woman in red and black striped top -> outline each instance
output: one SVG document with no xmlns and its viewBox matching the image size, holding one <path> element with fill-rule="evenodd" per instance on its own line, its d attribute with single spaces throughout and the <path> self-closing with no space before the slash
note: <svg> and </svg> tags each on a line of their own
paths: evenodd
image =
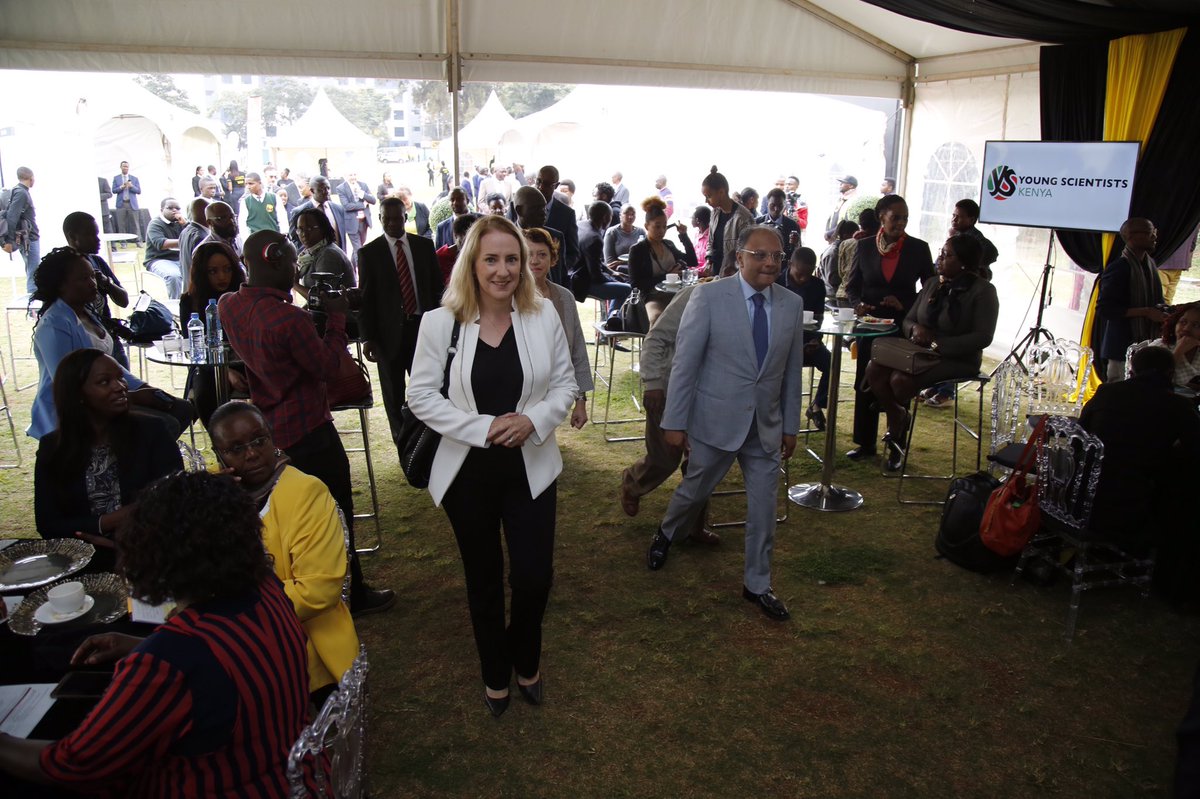
<svg viewBox="0 0 1200 799">
<path fill-rule="evenodd" d="M 157 603 L 175 596 L 179 611 L 145 640 L 108 633 L 88 639 L 74 656 L 74 664 L 93 664 L 121 658 L 108 691 L 82 724 L 64 739 L 51 743 L 0 737 L 0 767 L 26 779 L 87 791 L 134 797 L 286 797 L 286 756 L 306 722 L 308 687 L 305 636 L 293 608 L 273 573 L 262 546 L 258 515 L 248 495 L 228 477 L 201 473 L 173 476 L 146 490 L 130 525 L 118 535 L 120 567 L 133 586 L 133 594 Z"/>
</svg>

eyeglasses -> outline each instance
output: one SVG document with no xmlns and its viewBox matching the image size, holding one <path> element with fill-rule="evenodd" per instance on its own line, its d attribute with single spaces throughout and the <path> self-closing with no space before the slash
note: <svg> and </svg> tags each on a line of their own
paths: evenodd
<svg viewBox="0 0 1200 799">
<path fill-rule="evenodd" d="M 225 456 L 239 457 L 243 456 L 251 449 L 260 450 L 271 442 L 271 437 L 263 435 L 245 443 L 222 449 L 221 451 Z"/>
<path fill-rule="evenodd" d="M 762 262 L 771 261 L 775 263 L 782 263 L 785 253 L 781 251 L 776 251 L 772 252 L 761 250 L 755 250 L 741 249 L 739 252 L 747 253 L 752 259 L 758 262 Z"/>
</svg>

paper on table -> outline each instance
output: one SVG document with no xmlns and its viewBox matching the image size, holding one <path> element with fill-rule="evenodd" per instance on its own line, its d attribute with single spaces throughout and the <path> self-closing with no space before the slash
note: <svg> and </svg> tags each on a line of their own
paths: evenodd
<svg viewBox="0 0 1200 799">
<path fill-rule="evenodd" d="M 152 605 L 132 597 L 128 600 L 131 620 L 137 622 L 155 624 L 163 624 L 176 606 L 175 602 L 169 600 L 159 605 Z"/>
<path fill-rule="evenodd" d="M 55 683 L 33 684 L 0 686 L 0 731 L 21 738 L 27 738 L 55 701 L 49 694 L 55 687 Z"/>
</svg>

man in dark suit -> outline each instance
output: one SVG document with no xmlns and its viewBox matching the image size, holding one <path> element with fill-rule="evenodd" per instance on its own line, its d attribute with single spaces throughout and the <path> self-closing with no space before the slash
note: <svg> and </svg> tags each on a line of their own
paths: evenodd
<svg viewBox="0 0 1200 799">
<path fill-rule="evenodd" d="M 559 171 L 554 165 L 546 165 L 540 169 L 535 180 L 535 186 L 545 199 L 546 225 L 561 232 L 563 236 L 565 251 L 560 254 L 560 262 L 564 275 L 570 275 L 576 268 L 580 255 L 578 228 L 575 214 L 565 197 L 555 192 L 559 182 Z"/>
<path fill-rule="evenodd" d="M 430 214 L 428 206 L 414 200 L 411 189 L 406 186 L 398 186 L 395 191 L 395 195 L 401 199 L 404 204 L 407 218 L 413 219 L 417 234 L 432 241 L 433 237 L 433 231 L 429 223 Z"/>
<path fill-rule="evenodd" d="M 449 198 L 452 212 L 451 216 L 439 223 L 436 229 L 434 240 L 435 248 L 440 250 L 443 246 L 454 245 L 453 224 L 456 219 L 470 212 L 469 199 L 465 191 L 460 186 L 450 191 Z"/>
<path fill-rule="evenodd" d="M 343 183 L 336 189 L 347 223 L 348 229 L 344 231 L 349 240 L 351 249 L 346 253 L 352 260 L 367 238 L 371 224 L 371 211 L 367 206 L 376 204 L 377 200 L 364 182 L 359 181 L 356 173 L 349 173 Z"/>
<path fill-rule="evenodd" d="M 600 281 L 606 274 L 603 256 L 603 235 L 611 220 L 612 213 L 610 204 L 603 202 L 595 202 L 587 207 L 588 220 L 584 223 L 579 236 L 580 257 L 575 270 L 570 272 L 571 283 L 570 287 L 578 300 L 588 296 L 591 284 Z"/>
<path fill-rule="evenodd" d="M 563 255 L 565 248 L 565 240 L 562 232 L 547 224 L 544 200 L 540 192 L 532 186 L 522 186 L 515 191 L 513 199 L 513 220 L 524 230 L 532 228 L 544 228 L 554 239 L 559 253 L 558 259 L 549 271 L 549 279 L 553 282 L 568 288 L 570 287 L 569 276 L 563 265 Z"/>
<path fill-rule="evenodd" d="M 288 236 L 298 249 L 302 250 L 303 246 L 296 231 L 296 219 L 299 213 L 310 208 L 317 208 L 323 211 L 335 230 L 336 242 L 341 249 L 346 250 L 347 223 L 346 216 L 342 206 L 330 200 L 331 188 L 328 178 L 319 175 L 312 178 L 309 183 L 312 194 L 308 200 L 296 207 L 289 219 L 289 231 Z"/>
<path fill-rule="evenodd" d="M 1100 277 L 1096 311 L 1104 326 L 1098 356 L 1108 360 L 1107 379 L 1114 382 L 1124 379 L 1126 352 L 1130 344 L 1158 337 L 1159 328 L 1166 315 L 1161 307 L 1164 301 L 1161 281 L 1151 254 L 1157 245 L 1157 231 L 1150 219 L 1130 218 L 1121 226 L 1120 233 L 1126 245 L 1120 258 L 1106 266 Z"/>
<path fill-rule="evenodd" d="M 359 282 L 362 298 L 359 321 L 364 354 L 368 360 L 377 363 L 384 404 L 394 441 L 398 442 L 401 424 L 400 410 L 405 398 L 405 373 L 411 369 L 421 315 L 440 306 L 443 284 L 433 244 L 428 238 L 406 233 L 407 213 L 400 197 L 392 196 L 380 202 L 380 218 L 383 235 L 363 246 L 358 257 Z"/>
</svg>

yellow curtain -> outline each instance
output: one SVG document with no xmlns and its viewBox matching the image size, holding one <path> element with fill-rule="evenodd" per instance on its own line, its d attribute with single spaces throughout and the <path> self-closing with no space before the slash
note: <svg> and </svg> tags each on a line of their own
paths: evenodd
<svg viewBox="0 0 1200 799">
<path fill-rule="evenodd" d="M 1124 37 L 1110 42 L 1107 76 L 1104 141 L 1139 141 L 1143 150 L 1153 128 L 1171 73 L 1177 51 L 1186 33 L 1186 28 L 1159 33 Z M 1098 280 L 1093 287 L 1080 339 L 1081 344 L 1095 348 L 1091 339 L 1098 291 Z M 1102 237 L 1103 262 L 1107 263 L 1115 241 L 1115 234 L 1105 233 Z M 1089 398 L 1101 382 L 1093 369 L 1085 394 Z"/>
</svg>

